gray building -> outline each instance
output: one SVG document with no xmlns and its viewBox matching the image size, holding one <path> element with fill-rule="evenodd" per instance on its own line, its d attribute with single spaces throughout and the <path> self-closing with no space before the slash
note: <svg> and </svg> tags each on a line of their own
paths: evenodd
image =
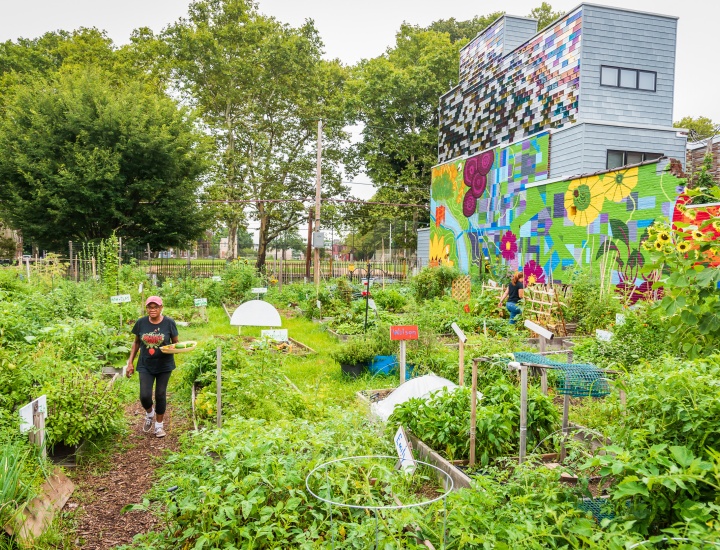
<svg viewBox="0 0 720 550">
<path fill-rule="evenodd" d="M 538 33 L 536 20 L 506 15 L 499 18 L 460 51 L 460 83 L 440 99 L 440 132 L 438 158 L 441 163 L 525 138 L 546 130 L 550 130 L 549 179 L 561 178 L 613 168 L 665 156 L 685 162 L 686 133 L 672 127 L 677 24 L 677 17 L 583 3 Z"/>
</svg>

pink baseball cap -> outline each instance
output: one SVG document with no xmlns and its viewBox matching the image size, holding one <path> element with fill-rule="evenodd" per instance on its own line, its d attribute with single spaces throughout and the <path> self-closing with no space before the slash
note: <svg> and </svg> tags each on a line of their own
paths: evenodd
<svg viewBox="0 0 720 550">
<path fill-rule="evenodd" d="M 150 303 L 154 303 L 160 306 L 163 306 L 163 302 L 161 298 L 158 296 L 152 296 L 148 297 L 145 303 L 146 308 Z"/>
</svg>

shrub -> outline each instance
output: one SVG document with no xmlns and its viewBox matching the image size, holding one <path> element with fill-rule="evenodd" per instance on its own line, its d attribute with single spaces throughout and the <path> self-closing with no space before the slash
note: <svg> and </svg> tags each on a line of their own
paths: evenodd
<svg viewBox="0 0 720 550">
<path fill-rule="evenodd" d="M 416 301 L 420 302 L 437 297 L 442 297 L 451 287 L 454 280 L 461 275 L 457 269 L 445 266 L 431 268 L 424 268 L 413 278 L 411 283 L 413 287 Z"/>
<path fill-rule="evenodd" d="M 620 302 L 612 291 L 602 287 L 597 279 L 588 268 L 574 273 L 571 281 L 572 287 L 572 292 L 569 298 L 565 314 L 566 320 L 577 323 L 577 333 L 592 334 L 599 328 L 604 328 L 615 322 L 615 314 L 621 312 L 622 308 Z"/>
</svg>

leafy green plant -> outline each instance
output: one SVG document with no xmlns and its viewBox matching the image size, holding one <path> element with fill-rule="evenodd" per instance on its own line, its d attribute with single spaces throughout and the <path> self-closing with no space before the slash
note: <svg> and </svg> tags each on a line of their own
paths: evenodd
<svg viewBox="0 0 720 550">
<path fill-rule="evenodd" d="M 720 338 L 720 296 L 717 291 L 717 286 L 720 281 L 720 271 L 713 264 L 720 254 L 716 242 L 697 228 L 692 228 L 688 223 L 676 222 L 677 230 L 673 230 L 665 224 L 656 223 L 649 230 L 650 236 L 645 245 L 652 256 L 653 266 L 662 276 L 660 282 L 664 291 L 663 299 L 657 306 L 665 318 L 669 342 L 680 352 L 692 358 L 711 353 L 718 349 Z M 712 224 L 720 230 L 720 219 L 711 218 L 702 224 L 704 228 Z"/>
<path fill-rule="evenodd" d="M 614 293 L 607 288 L 603 288 L 598 277 L 589 269 L 583 269 L 574 273 L 571 281 L 572 289 L 565 312 L 566 321 L 577 322 L 577 332 L 584 334 L 593 334 L 596 329 L 603 329 L 615 322 L 615 314 L 622 312 L 622 305 Z"/>
<path fill-rule="evenodd" d="M 0 449 L 0 525 L 4 526 L 9 524 L 22 510 L 24 506 L 33 496 L 33 487 L 29 485 L 23 475 L 24 466 L 30 455 L 30 449 L 24 449 L 18 444 L 14 442 L 6 442 Z"/>
<path fill-rule="evenodd" d="M 412 279 L 411 283 L 414 290 L 415 298 L 418 303 L 432 298 L 444 296 L 447 291 L 451 289 L 452 282 L 461 274 L 457 269 L 445 266 L 441 266 L 430 268 L 424 268 Z"/>
<path fill-rule="evenodd" d="M 331 352 L 331 356 L 338 364 L 345 365 L 367 365 L 377 353 L 375 344 L 371 339 L 355 337 L 350 339 Z"/>
</svg>

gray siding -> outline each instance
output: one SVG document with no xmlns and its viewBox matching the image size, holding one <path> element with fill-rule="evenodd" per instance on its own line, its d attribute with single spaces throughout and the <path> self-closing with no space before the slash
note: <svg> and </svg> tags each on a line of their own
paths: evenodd
<svg viewBox="0 0 720 550">
<path fill-rule="evenodd" d="M 429 228 L 417 229 L 417 261 L 418 267 L 426 267 L 429 263 L 429 252 L 430 232 Z"/>
<path fill-rule="evenodd" d="M 594 119 L 672 127 L 677 25 L 677 18 L 621 10 L 592 5 L 584 5 L 583 36 L 580 83 L 579 119 Z M 616 66 L 657 72 L 655 92 L 600 86 L 600 65 Z"/>
<path fill-rule="evenodd" d="M 584 173 L 583 166 L 583 148 L 584 124 L 578 124 L 559 130 L 553 131 L 550 137 L 549 168 L 549 179 L 564 176 Z"/>
<path fill-rule="evenodd" d="M 555 178 L 590 173 L 606 169 L 607 150 L 615 150 L 652 153 L 659 153 L 664 156 L 677 159 L 685 166 L 686 137 L 678 137 L 673 129 L 663 130 L 580 123 L 569 128 L 556 131 L 551 135 L 550 170 L 550 177 Z"/>
<path fill-rule="evenodd" d="M 515 49 L 533 37 L 537 32 L 537 21 L 533 19 L 529 19 L 506 15 L 504 24 L 503 55 L 507 55 Z"/>
</svg>

